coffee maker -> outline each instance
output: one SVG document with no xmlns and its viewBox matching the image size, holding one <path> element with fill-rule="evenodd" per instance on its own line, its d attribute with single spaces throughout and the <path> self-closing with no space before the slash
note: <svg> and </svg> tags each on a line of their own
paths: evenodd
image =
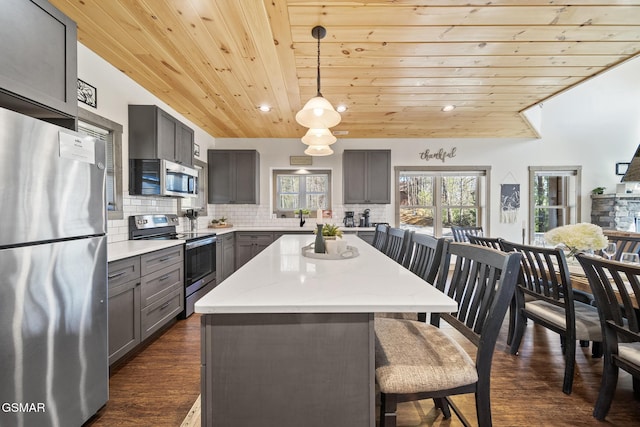
<svg viewBox="0 0 640 427">
<path fill-rule="evenodd" d="M 361 222 L 362 222 L 360 226 L 363 227 L 369 227 L 371 226 L 370 221 L 370 209 L 365 209 L 362 215 Z"/>
<path fill-rule="evenodd" d="M 347 227 L 355 227 L 355 224 L 354 211 L 345 211 L 345 216 L 343 220 L 344 226 Z"/>
</svg>

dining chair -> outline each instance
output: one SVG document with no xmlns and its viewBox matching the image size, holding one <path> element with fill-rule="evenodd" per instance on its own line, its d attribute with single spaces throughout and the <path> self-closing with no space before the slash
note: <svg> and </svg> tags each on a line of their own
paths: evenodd
<svg viewBox="0 0 640 427">
<path fill-rule="evenodd" d="M 372 245 L 380 251 L 384 252 L 387 240 L 389 225 L 385 224 L 378 224 L 375 229 L 375 231 Z"/>
<path fill-rule="evenodd" d="M 388 231 L 387 236 L 387 242 L 385 245 L 384 253 L 398 263 L 403 264 L 411 234 L 410 230 L 391 227 Z"/>
<path fill-rule="evenodd" d="M 499 330 L 516 285 L 521 255 L 514 253 L 506 253 L 476 245 L 443 241 L 443 251 L 436 287 L 458 302 L 458 312 L 451 314 L 432 314 L 430 324 L 396 319 L 376 318 L 374 322 L 376 335 L 375 354 L 376 376 L 381 398 L 380 427 L 396 427 L 396 405 L 400 402 L 433 398 L 437 408 L 441 409 L 445 419 L 450 418 L 452 409 L 466 426 L 469 422 L 448 396 L 475 393 L 477 420 L 480 427 L 491 426 L 490 384 L 492 358 Z M 455 328 L 475 346 L 475 360 L 447 333 L 439 327 L 442 319 Z M 451 264 L 451 257 L 455 255 L 455 263 Z"/>
<path fill-rule="evenodd" d="M 503 250 L 502 244 L 503 238 L 497 238 L 478 236 L 467 234 L 467 238 L 469 243 L 493 248 L 494 249 Z"/>
<path fill-rule="evenodd" d="M 640 302 L 640 266 L 583 254 L 578 254 L 577 258 L 584 270 L 595 298 L 598 309 L 604 342 L 604 358 L 603 373 L 598 397 L 594 408 L 593 415 L 597 420 L 604 420 L 610 409 L 616 391 L 619 369 L 623 369 L 633 376 L 633 388 L 636 399 L 640 399 L 640 315 L 638 309 Z"/>
<path fill-rule="evenodd" d="M 481 236 L 483 233 L 483 228 L 480 226 L 451 226 L 451 230 L 453 235 L 454 241 L 459 242 L 468 242 L 468 235 Z"/>
<path fill-rule="evenodd" d="M 433 237 L 433 236 L 420 233 L 413 233 L 407 250 L 407 254 L 405 258 L 405 267 L 431 285 L 435 283 L 442 255 L 442 252 L 445 239 Z M 417 321 L 426 322 L 426 313 L 417 313 Z"/>
<path fill-rule="evenodd" d="M 522 254 L 520 275 L 515 294 L 515 325 L 511 338 L 511 354 L 517 354 L 525 331 L 526 321 L 528 319 L 559 334 L 565 361 L 565 368 L 563 384 L 563 392 L 571 395 L 575 366 L 576 340 L 598 343 L 603 340 L 596 307 L 579 301 L 575 301 L 564 252 L 559 248 L 547 248 L 519 244 L 503 240 L 503 246 L 506 252 L 516 252 Z"/>
</svg>

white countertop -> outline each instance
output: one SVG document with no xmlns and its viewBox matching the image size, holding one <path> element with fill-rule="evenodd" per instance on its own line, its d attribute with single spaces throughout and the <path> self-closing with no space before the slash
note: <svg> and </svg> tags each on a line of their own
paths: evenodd
<svg viewBox="0 0 640 427">
<path fill-rule="evenodd" d="M 184 244 L 185 240 L 128 240 L 108 244 L 108 262 L 110 262 L 131 257 L 177 245 Z M 197 230 L 203 233 L 210 233 L 218 235 L 222 235 L 233 232 L 240 232 L 244 231 L 251 232 L 290 232 L 299 231 L 308 232 L 311 237 L 316 228 L 314 223 L 314 227 L 276 226 L 235 226 L 227 228 L 205 228 Z M 358 231 L 375 231 L 374 227 L 368 228 L 353 227 L 347 228 L 340 228 L 347 233 L 354 233 Z"/>
<path fill-rule="evenodd" d="M 108 244 L 107 248 L 108 258 L 108 262 L 115 261 L 159 250 L 178 245 L 184 244 L 185 240 L 127 240 L 125 241 L 117 242 Z"/>
<path fill-rule="evenodd" d="M 253 231 L 258 232 L 305 232 L 312 233 L 317 228 L 314 222 L 312 226 L 307 226 L 308 222 L 304 227 L 294 226 L 235 226 L 227 228 L 210 228 L 198 230 L 203 231 L 213 232 L 218 235 L 222 235 L 231 232 L 249 232 Z M 374 232 L 376 227 L 339 227 L 345 233 L 356 233 L 360 231 Z"/>
<path fill-rule="evenodd" d="M 348 245 L 357 247 L 361 256 L 352 259 L 338 260 L 320 260 L 301 256 L 301 248 L 314 241 L 314 236 L 300 235 L 286 235 L 276 241 L 194 304 L 197 313 L 304 313 L 357 312 L 453 312 L 457 310 L 456 302 L 356 236 L 348 235 L 344 237 Z"/>
</svg>

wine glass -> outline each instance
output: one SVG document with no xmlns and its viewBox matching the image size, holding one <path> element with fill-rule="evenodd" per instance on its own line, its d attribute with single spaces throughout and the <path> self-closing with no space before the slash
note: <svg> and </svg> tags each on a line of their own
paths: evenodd
<svg viewBox="0 0 640 427">
<path fill-rule="evenodd" d="M 640 257 L 637 253 L 624 252 L 621 256 L 621 262 L 636 264 L 640 263 Z"/>
<path fill-rule="evenodd" d="M 615 254 L 617 249 L 616 243 L 612 242 L 609 242 L 606 247 L 602 250 L 603 253 L 610 261 Z"/>
</svg>

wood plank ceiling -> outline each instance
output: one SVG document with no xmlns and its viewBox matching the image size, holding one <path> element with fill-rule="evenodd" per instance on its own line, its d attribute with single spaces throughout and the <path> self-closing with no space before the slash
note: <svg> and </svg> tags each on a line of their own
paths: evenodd
<svg viewBox="0 0 640 427">
<path fill-rule="evenodd" d="M 483 137 L 530 137 L 536 135 L 519 114 L 522 110 L 640 53 L 640 1 L 622 0 L 362 0 L 358 1 L 268 0 L 49 0 L 78 23 L 79 41 L 215 137 L 301 137 L 307 131 L 295 122 L 294 115 L 316 91 L 317 42 L 311 35 L 312 26 L 324 25 L 328 34 L 321 42 L 321 93 L 335 106 L 342 104 L 348 107 L 335 131 L 348 131 L 347 138 Z M 448 114 L 440 110 L 447 103 L 458 107 Z M 273 110 L 263 114 L 257 106 L 268 104 Z"/>
</svg>

